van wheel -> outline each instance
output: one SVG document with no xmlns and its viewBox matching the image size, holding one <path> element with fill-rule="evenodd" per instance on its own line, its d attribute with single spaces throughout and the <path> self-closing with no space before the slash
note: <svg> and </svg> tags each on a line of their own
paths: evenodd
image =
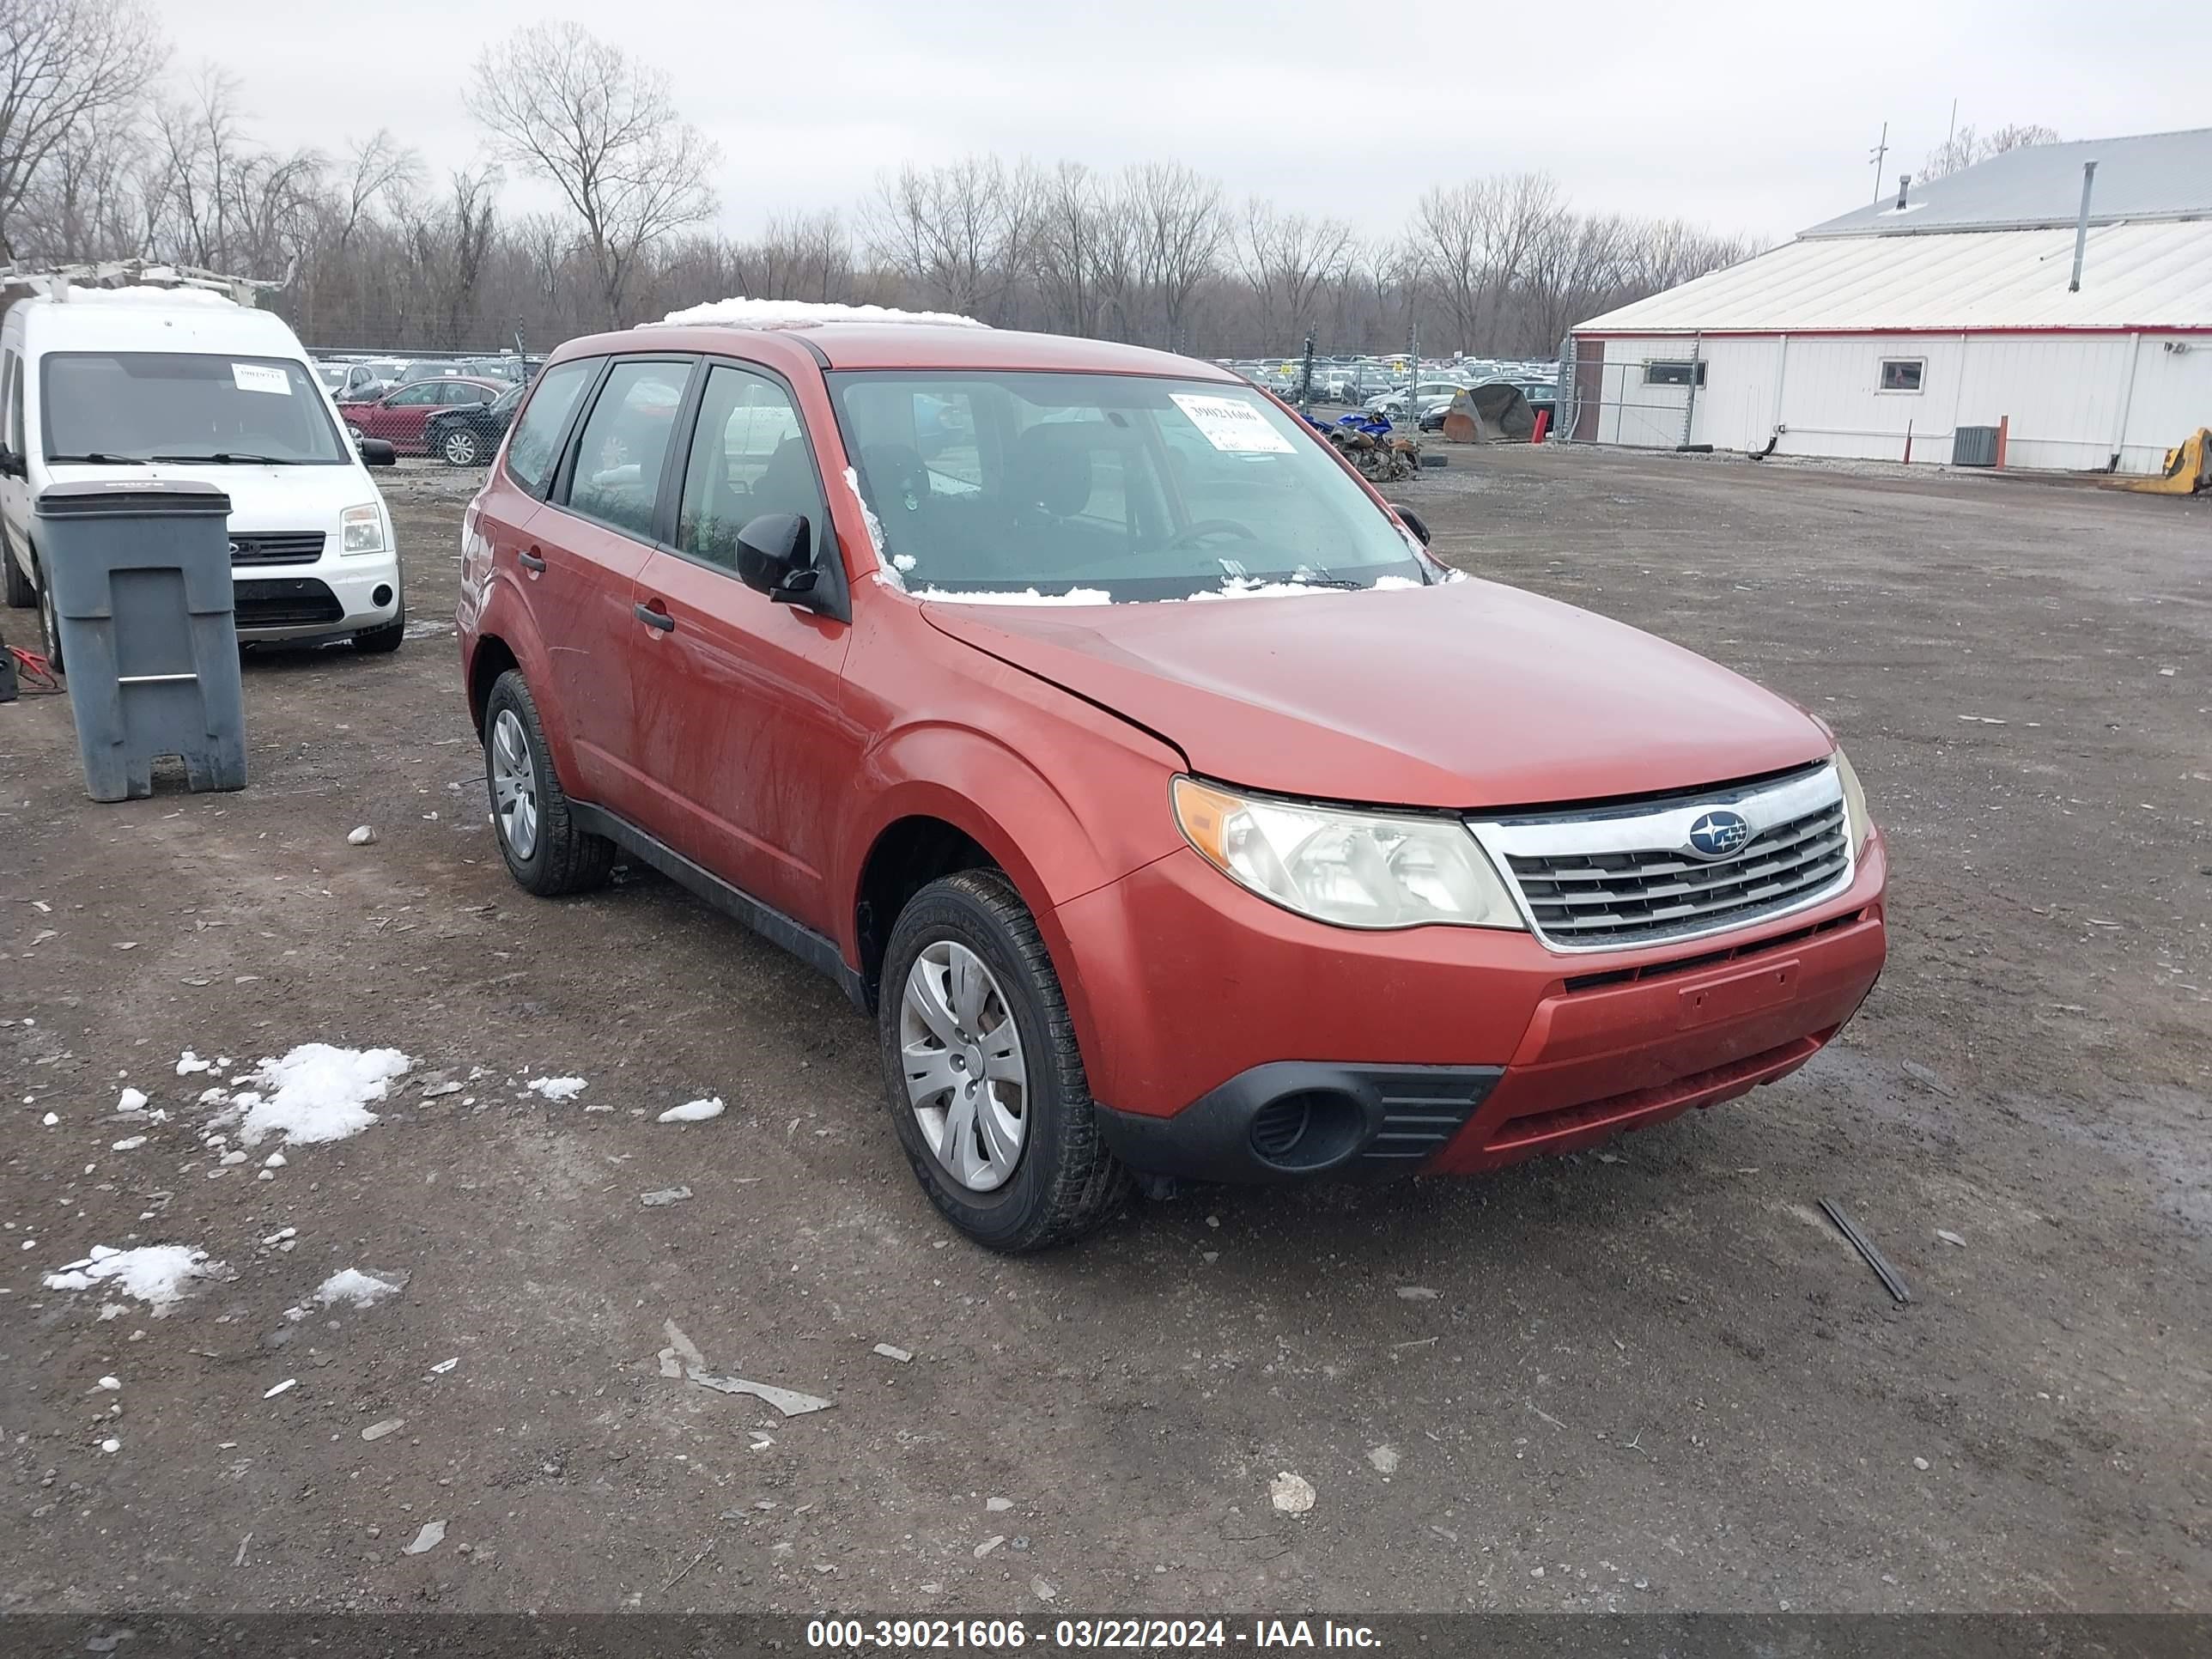
<svg viewBox="0 0 2212 1659">
<path fill-rule="evenodd" d="M 576 827 L 554 767 L 534 701 L 520 671 L 510 669 L 500 676 L 487 702 L 483 732 L 487 776 L 495 829 L 502 856 L 515 882 L 537 896 L 555 896 L 592 889 L 605 883 L 616 857 L 614 843 Z"/>
<path fill-rule="evenodd" d="M 37 603 L 37 589 L 14 554 L 4 531 L 0 529 L 0 565 L 4 565 L 4 599 L 8 607 L 19 610 L 29 609 Z"/>
<path fill-rule="evenodd" d="M 48 581 L 41 569 L 35 590 L 40 623 L 41 648 L 51 671 L 58 676 L 65 672 L 58 611 Z"/>
<path fill-rule="evenodd" d="M 1114 1216 L 1127 1199 L 1130 1178 L 1102 1140 L 1063 992 L 1032 915 L 1003 872 L 974 869 L 927 884 L 901 911 L 886 948 L 878 1018 L 887 1091 L 901 1145 L 931 1202 L 962 1232 L 988 1249 L 1012 1255 L 1039 1250 L 1082 1237 Z"/>
</svg>

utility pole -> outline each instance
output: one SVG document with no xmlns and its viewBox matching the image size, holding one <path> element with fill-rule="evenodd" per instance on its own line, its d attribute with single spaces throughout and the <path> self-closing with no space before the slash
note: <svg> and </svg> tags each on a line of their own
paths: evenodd
<svg viewBox="0 0 2212 1659">
<path fill-rule="evenodd" d="M 1881 203 L 1883 192 L 1882 174 L 1887 149 L 1887 120 L 1882 125 L 1881 141 L 1870 152 L 1870 158 L 1875 174 L 1873 200 L 1877 206 Z"/>
</svg>

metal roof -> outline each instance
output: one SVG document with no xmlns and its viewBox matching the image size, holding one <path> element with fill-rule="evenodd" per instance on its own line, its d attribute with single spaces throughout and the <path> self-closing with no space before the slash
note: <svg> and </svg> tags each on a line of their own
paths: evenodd
<svg viewBox="0 0 2212 1659">
<path fill-rule="evenodd" d="M 2212 331 L 2212 221 L 2097 226 L 2088 232 L 2081 289 L 2068 292 L 2075 237 L 2074 228 L 1905 236 L 1842 236 L 1804 239 L 1580 324 L 1576 333 L 1864 332 L 2034 330 Z"/>
<path fill-rule="evenodd" d="M 1854 210 L 1801 233 L 1806 238 L 2075 225 L 2080 209 L 2084 161 L 2098 162 L 2091 204 L 2092 223 L 2212 216 L 2212 128 L 2173 132 L 2053 143 L 2014 149 L 1925 185 L 1914 181 L 1908 189 L 1906 210 L 1898 211 L 1894 190 L 1875 204 Z"/>
</svg>

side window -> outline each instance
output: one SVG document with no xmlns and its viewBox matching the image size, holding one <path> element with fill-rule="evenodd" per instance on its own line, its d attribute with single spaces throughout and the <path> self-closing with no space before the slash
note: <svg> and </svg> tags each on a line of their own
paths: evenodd
<svg viewBox="0 0 2212 1659">
<path fill-rule="evenodd" d="M 390 407 L 413 407 L 430 405 L 438 402 L 445 387 L 439 382 L 425 382 L 419 385 L 404 388 L 394 393 L 386 400 Z"/>
<path fill-rule="evenodd" d="M 690 370 L 688 363 L 619 362 L 612 369 L 581 428 L 568 502 L 571 510 L 641 539 L 651 539 L 663 469 Z"/>
<path fill-rule="evenodd" d="M 441 387 L 441 403 L 449 405 L 466 405 L 485 400 L 485 394 L 483 389 L 470 382 L 453 380 Z"/>
<path fill-rule="evenodd" d="M 601 360 L 586 358 L 564 362 L 544 372 L 515 427 L 505 462 L 510 476 L 532 494 L 542 495 L 554 469 L 558 442 L 579 398 L 599 368 Z"/>
<path fill-rule="evenodd" d="M 820 547 L 828 515 L 815 465 L 788 393 L 768 377 L 724 364 L 710 367 L 686 465 L 675 544 L 692 557 L 734 571 L 736 535 L 746 522 L 765 514 L 793 514 L 805 517 Z"/>
</svg>

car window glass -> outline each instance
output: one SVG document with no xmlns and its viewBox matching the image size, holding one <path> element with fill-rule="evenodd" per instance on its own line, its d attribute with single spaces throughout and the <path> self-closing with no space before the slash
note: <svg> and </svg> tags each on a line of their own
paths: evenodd
<svg viewBox="0 0 2212 1659">
<path fill-rule="evenodd" d="M 651 538 L 661 474 L 689 371 L 683 363 L 628 362 L 615 365 L 580 430 L 568 502 L 572 510 L 641 538 Z"/>
<path fill-rule="evenodd" d="M 558 443 L 576 402 L 600 366 L 600 360 L 586 358 L 563 362 L 543 373 L 509 443 L 506 465 L 512 478 L 534 494 L 542 492 L 553 470 Z"/>
<path fill-rule="evenodd" d="M 806 518 L 818 547 L 828 519 L 817 474 L 788 392 L 772 379 L 727 365 L 710 367 L 686 465 L 676 544 L 685 554 L 734 571 L 737 532 L 753 519 L 769 514 L 796 514 Z"/>
<path fill-rule="evenodd" d="M 439 383 L 427 382 L 396 391 L 387 400 L 389 405 L 394 407 L 410 407 L 428 405 L 437 402 L 444 388 Z"/>
</svg>

